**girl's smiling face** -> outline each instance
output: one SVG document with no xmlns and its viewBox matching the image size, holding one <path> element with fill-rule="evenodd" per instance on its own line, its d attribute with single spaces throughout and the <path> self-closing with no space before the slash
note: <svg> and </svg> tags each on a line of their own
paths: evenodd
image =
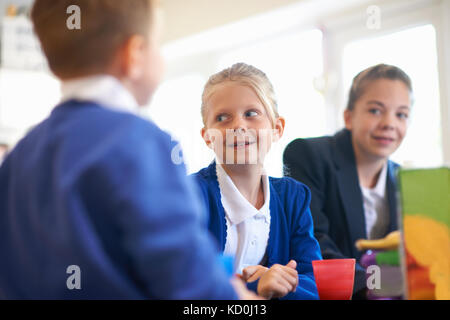
<svg viewBox="0 0 450 320">
<path fill-rule="evenodd" d="M 363 94 L 356 102 L 353 110 L 346 110 L 344 114 L 346 128 L 352 131 L 352 137 L 355 153 L 374 160 L 385 159 L 393 153 L 400 145 L 406 133 L 407 129 L 411 103 L 410 91 L 402 81 L 386 79 L 379 79 L 368 84 Z"/>
<path fill-rule="evenodd" d="M 235 82 L 227 81 L 218 85 L 208 100 L 204 119 L 205 125 L 201 132 L 203 138 L 208 146 L 214 150 L 220 162 L 227 164 L 262 164 L 267 153 L 270 149 L 272 141 L 279 139 L 283 133 L 284 125 L 284 119 L 280 117 L 275 119 L 273 124 L 269 115 L 263 104 L 253 89 L 248 86 Z"/>
</svg>

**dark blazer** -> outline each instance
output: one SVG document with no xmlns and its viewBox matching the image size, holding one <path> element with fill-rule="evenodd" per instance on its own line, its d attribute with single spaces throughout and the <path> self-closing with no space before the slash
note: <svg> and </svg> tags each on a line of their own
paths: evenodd
<svg viewBox="0 0 450 320">
<path fill-rule="evenodd" d="M 358 292 L 366 287 L 365 269 L 359 263 L 362 253 L 356 249 L 355 244 L 356 240 L 367 237 L 366 233 L 362 194 L 357 173 L 356 164 L 351 138 L 351 131 L 344 129 L 332 136 L 304 139 L 297 139 L 291 142 L 286 148 L 283 155 L 284 169 L 284 174 L 293 178 L 307 185 L 312 192 L 311 209 L 314 225 L 314 234 L 320 245 L 323 259 L 355 258 L 358 262 L 356 266 L 354 292 Z M 397 229 L 396 202 L 396 185 L 395 172 L 398 165 L 388 160 L 387 192 L 390 216 L 390 223 L 388 233 Z"/>
</svg>

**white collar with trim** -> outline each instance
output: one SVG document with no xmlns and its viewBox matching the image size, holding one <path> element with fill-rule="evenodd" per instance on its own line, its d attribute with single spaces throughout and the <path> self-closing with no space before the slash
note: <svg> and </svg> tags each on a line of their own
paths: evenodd
<svg viewBox="0 0 450 320">
<path fill-rule="evenodd" d="M 264 204 L 259 210 L 254 207 L 241 193 L 237 188 L 231 179 L 219 163 L 218 165 L 216 160 L 216 171 L 222 199 L 222 204 L 225 210 L 226 215 L 232 224 L 238 224 L 249 218 L 261 213 L 266 219 L 270 219 L 270 211 L 269 207 L 270 197 L 270 192 L 269 179 L 267 174 L 263 173 L 262 178 L 264 197 Z"/>
</svg>

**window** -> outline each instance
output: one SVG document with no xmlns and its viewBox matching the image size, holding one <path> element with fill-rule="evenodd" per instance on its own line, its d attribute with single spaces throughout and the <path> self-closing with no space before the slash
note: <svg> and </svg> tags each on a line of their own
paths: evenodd
<svg viewBox="0 0 450 320">
<path fill-rule="evenodd" d="M 206 166 L 213 159 L 213 155 L 204 143 L 199 132 L 203 126 L 200 112 L 202 91 L 206 80 L 202 75 L 196 74 L 187 74 L 163 82 L 156 92 L 150 106 L 143 111 L 143 116 L 149 117 L 162 129 L 170 133 L 174 140 L 179 142 L 183 151 L 183 159 L 189 173 L 195 172 Z"/>
<path fill-rule="evenodd" d="M 12 129 L 20 136 L 24 134 L 33 126 L 37 124 L 49 115 L 53 107 L 57 104 L 60 99 L 59 81 L 53 76 L 44 72 L 39 72 L 8 69 L 0 69 L 0 123 L 3 127 Z"/>
</svg>

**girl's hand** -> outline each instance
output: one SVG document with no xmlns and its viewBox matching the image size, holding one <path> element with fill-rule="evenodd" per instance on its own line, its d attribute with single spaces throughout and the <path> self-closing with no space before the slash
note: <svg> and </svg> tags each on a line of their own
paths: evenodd
<svg viewBox="0 0 450 320">
<path fill-rule="evenodd" d="M 247 289 L 247 288 L 243 281 L 238 277 L 234 277 L 230 279 L 231 283 L 240 300 L 263 300 L 264 298 L 259 296 L 253 292 Z"/>
<path fill-rule="evenodd" d="M 246 282 L 251 282 L 255 281 L 260 278 L 263 274 L 269 270 L 270 269 L 261 265 L 256 265 L 254 266 L 249 266 L 243 269 L 243 270 L 241 278 Z"/>
<path fill-rule="evenodd" d="M 277 264 L 273 265 L 270 269 L 263 273 L 259 281 L 257 291 L 259 295 L 268 299 L 282 297 L 286 295 L 290 292 L 294 292 L 298 284 L 298 273 L 296 269 L 296 263 L 293 259 L 285 266 Z"/>
</svg>

